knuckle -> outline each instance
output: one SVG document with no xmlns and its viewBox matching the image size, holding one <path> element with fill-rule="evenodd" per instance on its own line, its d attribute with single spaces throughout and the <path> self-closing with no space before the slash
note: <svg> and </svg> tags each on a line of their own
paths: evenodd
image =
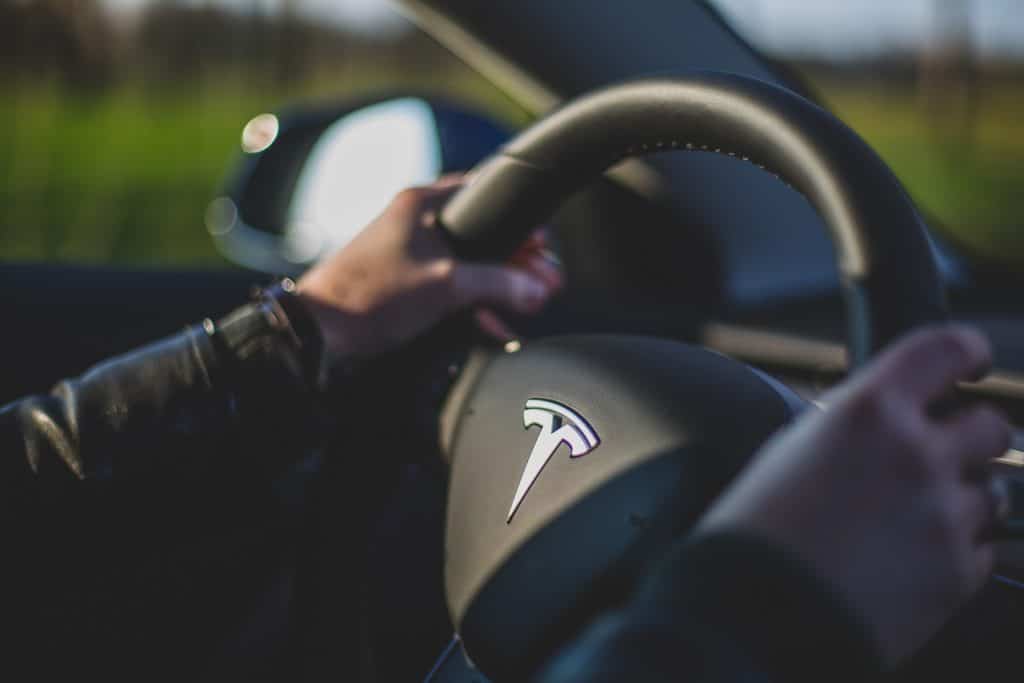
<svg viewBox="0 0 1024 683">
<path fill-rule="evenodd" d="M 919 454 L 923 451 L 922 446 L 927 437 L 922 421 L 916 418 L 915 412 L 901 402 L 898 396 L 883 384 L 866 387 L 850 397 L 847 406 L 846 416 L 852 428 L 860 432 L 877 435 L 886 446 L 899 452 Z"/>
<path fill-rule="evenodd" d="M 902 364 L 919 354 L 933 343 L 935 336 L 940 328 L 924 328 L 913 332 L 905 336 L 884 352 L 882 357 L 890 360 L 897 365 Z"/>
<path fill-rule="evenodd" d="M 905 481 L 921 484 L 941 479 L 943 474 L 942 459 L 937 449 L 931 447 L 928 439 L 911 423 L 892 426 L 884 446 L 890 454 L 891 466 L 894 473 Z"/>
<path fill-rule="evenodd" d="M 346 302 L 345 308 L 348 313 L 358 315 L 366 315 L 372 312 L 375 308 L 375 303 L 372 297 L 364 293 L 355 293 L 346 298 Z"/>
<path fill-rule="evenodd" d="M 1001 453 L 1009 448 L 1012 442 L 1012 430 L 1009 422 L 1005 416 L 995 409 L 988 406 L 983 406 L 978 408 L 976 420 L 978 432 L 991 437 L 994 448 Z"/>
<path fill-rule="evenodd" d="M 948 365 L 968 371 L 975 371 L 991 361 L 992 350 L 988 339 L 975 329 L 967 327 L 950 325 L 935 330 L 928 338 L 927 350 L 931 356 L 945 358 Z"/>
<path fill-rule="evenodd" d="M 887 401 L 884 391 L 884 387 L 879 387 L 875 385 L 868 385 L 850 396 L 847 402 L 846 409 L 847 416 L 854 428 L 880 428 L 888 418 Z"/>
<path fill-rule="evenodd" d="M 946 325 L 924 329 L 911 334 L 897 344 L 886 356 L 888 362 L 883 364 L 893 371 L 906 373 L 911 371 L 926 372 L 936 369 L 943 375 L 964 375 L 973 371 L 986 362 L 989 352 L 986 340 L 973 331 L 960 327 Z"/>
<path fill-rule="evenodd" d="M 927 347 L 932 353 L 951 359 L 956 366 L 966 365 L 970 360 L 971 354 L 964 341 L 962 336 L 952 329 L 940 329 L 933 334 Z"/>
<path fill-rule="evenodd" d="M 456 265 L 454 259 L 448 258 L 442 258 L 436 260 L 430 265 L 429 272 L 432 279 L 448 286 L 455 287 L 455 277 Z"/>
<path fill-rule="evenodd" d="M 981 405 L 953 424 L 950 437 L 947 441 L 953 450 L 953 457 L 972 460 L 986 457 L 991 458 L 1000 456 L 1011 446 L 1012 432 L 1009 423 L 997 411 Z"/>
<path fill-rule="evenodd" d="M 912 411 L 907 409 L 896 396 L 881 386 L 860 391 L 850 396 L 845 407 L 845 418 L 848 432 L 856 438 L 862 438 L 869 447 L 883 454 L 890 472 L 901 480 L 917 484 L 935 480 L 941 476 L 941 459 L 933 446 L 926 424 Z"/>
<path fill-rule="evenodd" d="M 459 300 L 465 293 L 466 286 L 463 278 L 458 277 L 455 260 L 446 258 L 438 260 L 431 265 L 429 271 L 429 279 L 448 300 Z"/>
<path fill-rule="evenodd" d="M 920 482 L 934 479 L 941 474 L 941 460 L 926 423 L 917 413 L 902 402 L 898 396 L 883 386 L 860 392 L 850 401 L 848 417 L 852 433 L 870 435 L 870 442 L 886 456 L 895 472 L 907 480 Z"/>
<path fill-rule="evenodd" d="M 424 201 L 426 197 L 426 191 L 422 188 L 416 187 L 412 187 L 401 190 L 395 197 L 392 204 L 395 210 L 410 213 L 417 211 Z"/>
</svg>

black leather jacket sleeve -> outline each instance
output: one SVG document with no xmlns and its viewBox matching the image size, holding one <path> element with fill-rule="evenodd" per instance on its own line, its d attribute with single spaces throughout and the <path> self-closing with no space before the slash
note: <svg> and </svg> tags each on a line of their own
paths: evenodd
<svg viewBox="0 0 1024 683">
<path fill-rule="evenodd" d="M 111 672 L 141 666 L 169 638 L 195 663 L 199 647 L 229 631 L 233 612 L 252 608 L 246 601 L 288 556 L 287 496 L 279 489 L 302 467 L 288 467 L 315 450 L 321 431 L 316 409 L 321 399 L 308 362 L 319 346 L 317 335 L 299 337 L 288 320 L 265 299 L 242 307 L 215 324 L 207 320 L 176 335 L 99 364 L 77 377 L 59 382 L 49 393 L 28 397 L 0 408 L 0 536 L 3 540 L 2 623 L 15 632 L 0 650 L 36 673 L 24 680 L 56 680 L 69 671 Z M 142 678 L 163 680 L 154 670 Z M 263 550 L 271 544 L 279 555 Z"/>
<path fill-rule="evenodd" d="M 79 489 L 123 481 L 202 476 L 223 466 L 253 468 L 278 467 L 301 450 L 297 442 L 314 435 L 314 390 L 292 332 L 268 321 L 266 307 L 253 303 L 237 310 L 215 326 L 208 320 L 177 335 L 97 365 L 80 376 L 59 382 L 49 394 L 27 397 L 0 409 L 0 505 L 15 510 L 55 501 Z M 277 463 L 264 457 L 246 460 L 244 450 L 284 432 L 296 439 Z M 225 340 L 224 328 L 232 332 Z"/>
<path fill-rule="evenodd" d="M 556 683 L 640 680 L 655 682 L 728 683 L 750 682 L 795 683 L 825 680 L 847 682 L 870 680 L 881 672 L 880 659 L 866 629 L 835 592 L 788 551 L 753 536 L 730 533 L 711 535 L 678 544 L 645 583 L 631 604 L 599 621 L 554 659 L 540 679 L 544 683 Z"/>
</svg>

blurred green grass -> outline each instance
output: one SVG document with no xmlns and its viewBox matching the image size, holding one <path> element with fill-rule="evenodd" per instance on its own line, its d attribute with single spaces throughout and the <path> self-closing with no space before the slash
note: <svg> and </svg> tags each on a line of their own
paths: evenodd
<svg viewBox="0 0 1024 683">
<path fill-rule="evenodd" d="M 95 95 L 76 95 L 49 83 L 4 87 L 0 114 L 0 260 L 175 265 L 215 265 L 223 263 L 203 225 L 203 213 L 237 155 L 240 130 L 249 117 L 294 102 L 362 96 L 374 91 L 414 90 L 439 92 L 469 103 L 514 124 L 526 121 L 525 113 L 480 77 L 463 68 L 424 73 L 383 70 L 372 65 L 353 65 L 342 72 L 311 79 L 289 89 L 258 87 L 227 74 L 187 89 L 153 89 L 136 82 Z M 954 240 L 987 259 L 1024 264 L 1024 242 L 1018 205 L 1024 167 L 1024 87 L 984 93 L 968 131 L 924 124 L 920 102 L 913 93 L 881 88 L 826 85 L 820 87 L 831 107 L 866 138 L 896 170 L 918 202 L 943 220 Z"/>
<path fill-rule="evenodd" d="M 0 252 L 5 260 L 29 259 L 98 262 L 168 262 L 209 263 L 218 261 L 202 229 L 202 212 L 232 156 L 240 119 L 258 103 L 210 96 L 153 98 L 137 91 L 122 91 L 101 98 L 72 96 L 53 88 L 31 87 L 16 93 L 3 121 L 6 168 L 0 170 L 6 180 L 0 188 Z"/>
<path fill-rule="evenodd" d="M 79 95 L 48 83 L 4 87 L 0 109 L 0 220 L 0 260 L 169 265 L 216 265 L 225 263 L 204 228 L 204 213 L 238 155 L 241 129 L 252 116 L 300 101 L 339 100 L 401 90 L 444 94 L 488 112 L 505 121 L 521 122 L 526 115 L 515 105 L 477 75 L 463 69 L 423 74 L 352 66 L 339 75 L 307 79 L 294 88 L 267 88 L 227 74 L 187 89 L 152 89 L 137 82 L 98 94 Z"/>
<path fill-rule="evenodd" d="M 973 112 L 930 110 L 916 93 L 885 88 L 827 86 L 822 89 L 829 107 L 860 133 L 896 172 L 914 199 L 930 215 L 939 219 L 931 223 L 945 236 L 982 260 L 1013 267 L 1024 264 L 1024 214 L 1019 203 L 1024 187 L 1024 85 L 1006 85 L 982 90 L 974 104 Z"/>
</svg>

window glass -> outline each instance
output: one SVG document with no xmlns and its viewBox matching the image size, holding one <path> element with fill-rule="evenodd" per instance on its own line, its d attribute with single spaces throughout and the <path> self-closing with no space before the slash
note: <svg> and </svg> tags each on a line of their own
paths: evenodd
<svg viewBox="0 0 1024 683">
<path fill-rule="evenodd" d="M 730 24 L 764 54 L 802 75 L 822 101 L 868 140 L 897 173 L 921 206 L 935 218 L 930 223 L 975 256 L 989 263 L 1024 264 L 1024 223 L 1019 199 L 1024 189 L 1024 13 L 1018 0 L 927 0 L 820 2 L 801 0 L 710 0 Z"/>
<path fill-rule="evenodd" d="M 521 120 L 522 112 L 481 78 L 406 21 L 383 0 L 0 0 L 0 261 L 52 261 L 168 265 L 224 263 L 204 226 L 204 212 L 238 153 L 243 125 L 255 116 L 296 102 L 337 101 L 382 92 L 431 92 L 450 96 L 507 120 Z"/>
</svg>

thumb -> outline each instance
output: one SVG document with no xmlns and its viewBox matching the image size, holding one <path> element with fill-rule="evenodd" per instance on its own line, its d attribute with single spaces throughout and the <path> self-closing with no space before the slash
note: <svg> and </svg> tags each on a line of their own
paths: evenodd
<svg viewBox="0 0 1024 683">
<path fill-rule="evenodd" d="M 551 288 L 535 276 L 522 270 L 507 266 L 469 263 L 460 263 L 455 266 L 453 282 L 457 307 L 464 307 L 481 304 L 491 305 L 521 313 L 533 313 L 540 309 L 553 292 Z"/>
</svg>

